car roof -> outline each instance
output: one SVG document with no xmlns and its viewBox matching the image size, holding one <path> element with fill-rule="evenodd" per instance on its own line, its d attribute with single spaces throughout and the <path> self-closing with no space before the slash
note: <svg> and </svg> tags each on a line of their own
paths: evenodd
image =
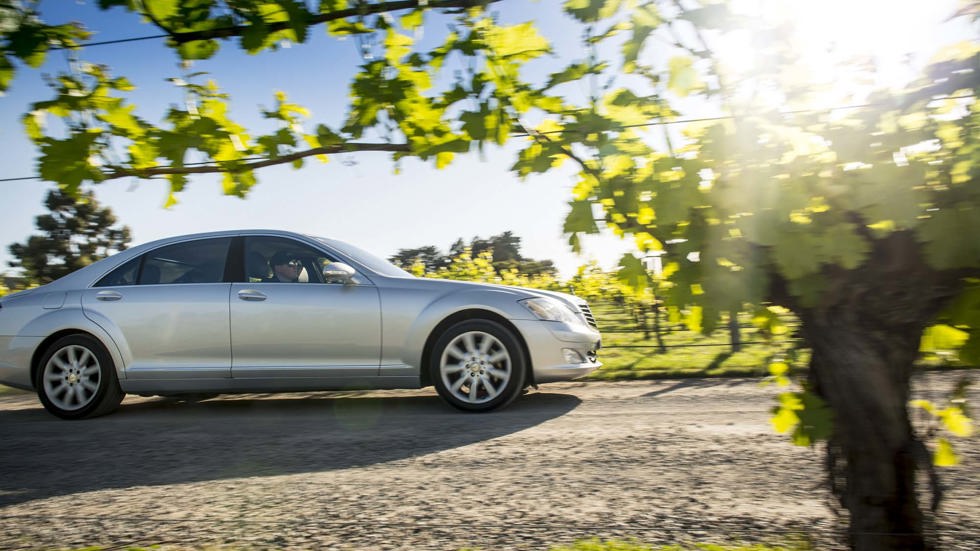
<svg viewBox="0 0 980 551">
<path fill-rule="evenodd" d="M 257 235 L 287 237 L 309 242 L 315 241 L 313 237 L 308 235 L 286 230 L 264 229 L 237 229 L 185 234 L 162 238 L 140 244 L 115 254 L 69 274 L 45 286 L 48 289 L 53 290 L 86 287 L 93 283 L 112 270 L 133 258 L 153 249 L 171 244 L 201 239 Z"/>
</svg>

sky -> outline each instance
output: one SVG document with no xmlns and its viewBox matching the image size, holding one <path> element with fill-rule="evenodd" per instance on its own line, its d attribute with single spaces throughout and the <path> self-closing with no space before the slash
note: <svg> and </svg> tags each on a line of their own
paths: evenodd
<svg viewBox="0 0 980 551">
<path fill-rule="evenodd" d="M 400 249 L 434 245 L 444 250 L 458 238 L 488 237 L 508 230 L 521 237 L 525 257 L 554 260 L 564 278 L 573 275 L 576 267 L 592 259 L 611 270 L 633 242 L 608 235 L 585 238 L 583 255 L 573 255 L 561 230 L 575 180 L 571 167 L 522 181 L 509 171 L 521 143 L 515 141 L 505 148 L 459 156 L 447 169 L 436 170 L 431 162 L 404 160 L 397 176 L 389 155 L 381 153 L 334 155 L 326 166 L 310 159 L 301 170 L 277 166 L 258 171 L 259 184 L 243 199 L 222 195 L 219 176 L 194 176 L 176 206 L 164 210 L 168 187 L 165 181 L 125 179 L 94 185 L 96 198 L 132 230 L 133 245 L 168 236 L 223 229 L 254 228 L 284 229 L 345 240 L 384 257 Z M 227 42 L 214 59 L 196 63 L 191 71 L 207 71 L 231 97 L 232 116 L 247 124 L 258 121 L 259 107 L 272 107 L 274 91 L 281 90 L 293 101 L 312 109 L 312 122 L 339 123 L 347 104 L 347 85 L 360 58 L 355 41 L 329 39 L 321 26 L 312 30 L 310 43 L 250 57 Z M 86 48 L 81 59 L 109 66 L 115 75 L 126 75 L 138 88 L 133 98 L 141 117 L 156 121 L 169 104 L 183 102 L 181 93 L 164 79 L 182 74 L 175 55 L 159 40 Z M 32 102 L 50 96 L 40 76 L 68 69 L 67 55 L 53 52 L 41 71 L 20 69 L 9 93 L 0 102 L 0 179 L 35 175 L 35 149 L 23 134 L 20 118 Z M 838 1 L 838 10 L 852 10 L 854 18 L 827 19 L 823 28 L 842 30 L 841 41 L 863 28 L 862 38 L 881 32 L 881 39 L 870 44 L 889 44 L 900 38 L 896 48 L 918 41 L 936 41 L 937 37 L 925 34 L 924 15 L 913 10 L 929 6 L 928 18 L 936 19 L 950 13 L 953 0 L 929 2 L 863 0 L 895 11 L 888 25 L 876 25 L 864 20 L 869 14 Z M 10 271 L 8 246 L 34 233 L 34 218 L 43 212 L 42 199 L 52 184 L 36 180 L 0 182 L 0 272 Z M 98 41 L 158 34 L 158 30 L 119 8 L 105 13 L 97 9 L 95 1 L 49 0 L 42 3 L 42 14 L 49 22 L 83 21 Z M 559 16 L 557 0 L 511 1 L 500 4 L 501 19 L 512 23 L 534 19 L 543 34 L 553 41 L 561 63 L 588 55 L 578 44 L 578 32 Z M 555 59 L 534 67 L 544 75 Z M 585 93 L 585 83 L 574 89 L 570 93 Z M 818 15 L 810 10 L 804 17 L 814 20 Z"/>
</svg>

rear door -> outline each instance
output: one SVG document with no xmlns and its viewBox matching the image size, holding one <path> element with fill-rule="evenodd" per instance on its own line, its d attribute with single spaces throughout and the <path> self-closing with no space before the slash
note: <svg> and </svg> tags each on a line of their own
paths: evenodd
<svg viewBox="0 0 980 551">
<path fill-rule="evenodd" d="M 104 327 L 117 342 L 122 350 L 128 380 L 174 380 L 209 378 L 227 378 L 231 376 L 231 345 L 229 311 L 229 295 L 231 283 L 224 281 L 226 261 L 232 237 L 194 240 L 166 246 L 153 250 L 119 267 L 83 293 L 82 302 L 86 316 Z"/>
</svg>

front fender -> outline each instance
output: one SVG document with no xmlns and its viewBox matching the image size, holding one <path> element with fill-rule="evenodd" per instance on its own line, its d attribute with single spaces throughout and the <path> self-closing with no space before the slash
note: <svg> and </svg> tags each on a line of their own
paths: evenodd
<svg viewBox="0 0 980 551">
<path fill-rule="evenodd" d="M 444 320 L 460 312 L 477 310 L 489 312 L 508 320 L 529 319 L 533 316 L 518 304 L 518 298 L 514 293 L 502 290 L 483 289 L 450 293 L 434 301 L 421 311 L 406 333 L 403 343 L 403 362 L 421 370 L 425 345 L 433 330 Z"/>
</svg>

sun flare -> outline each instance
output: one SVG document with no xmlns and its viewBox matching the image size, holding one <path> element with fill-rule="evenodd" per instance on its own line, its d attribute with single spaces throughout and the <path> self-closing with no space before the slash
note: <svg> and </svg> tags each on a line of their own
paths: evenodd
<svg viewBox="0 0 980 551">
<path fill-rule="evenodd" d="M 828 85 L 828 101 L 859 100 L 874 88 L 897 88 L 907 83 L 941 46 L 957 40 L 975 39 L 967 25 L 958 25 L 947 21 L 957 8 L 957 0 L 826 0 L 819 2 L 800 0 L 737 0 L 731 4 L 733 11 L 751 21 L 789 30 L 792 43 L 799 53 L 799 63 L 781 69 L 812 83 Z M 727 33 L 719 42 L 719 56 L 728 73 L 738 79 L 766 68 L 770 46 L 767 37 L 747 28 Z"/>
</svg>

